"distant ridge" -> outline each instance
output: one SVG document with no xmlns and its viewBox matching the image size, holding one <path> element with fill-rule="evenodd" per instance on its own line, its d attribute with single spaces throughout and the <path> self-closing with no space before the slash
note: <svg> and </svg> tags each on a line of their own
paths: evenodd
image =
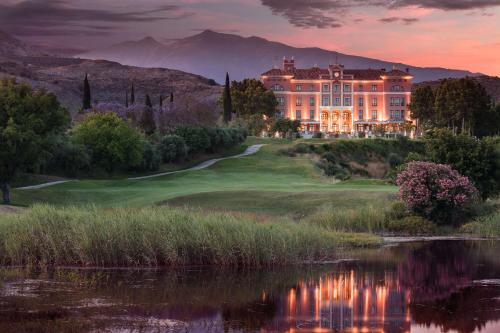
<svg viewBox="0 0 500 333">
<path fill-rule="evenodd" d="M 340 53 L 319 48 L 300 48 L 292 47 L 282 43 L 270 41 L 260 37 L 242 37 L 238 35 L 221 33 L 210 30 L 206 30 L 198 34 L 174 41 L 167 45 L 159 42 L 149 36 L 140 40 L 120 43 L 106 48 L 83 53 L 79 57 L 116 61 L 122 64 L 143 67 L 164 67 L 177 69 L 205 76 L 214 79 L 218 82 L 223 82 L 225 73 L 229 72 L 232 79 L 241 79 L 249 77 L 257 78 L 260 74 L 276 65 L 280 65 L 283 56 L 294 56 L 298 67 L 310 67 L 317 65 L 324 67 L 336 59 L 348 68 L 354 69 L 371 68 L 377 69 L 397 67 L 401 69 L 409 68 L 414 76 L 416 82 L 468 76 L 475 76 L 481 74 L 468 71 L 434 67 L 425 68 L 364 57 Z"/>
</svg>

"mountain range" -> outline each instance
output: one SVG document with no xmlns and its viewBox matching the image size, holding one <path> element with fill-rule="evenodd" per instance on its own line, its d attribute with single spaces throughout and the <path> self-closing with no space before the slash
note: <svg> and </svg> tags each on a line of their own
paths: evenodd
<svg viewBox="0 0 500 333">
<path fill-rule="evenodd" d="M 319 48 L 297 48 L 282 43 L 270 41 L 259 37 L 243 37 L 232 34 L 221 33 L 210 30 L 206 30 L 198 34 L 186 38 L 174 40 L 167 43 L 161 43 L 150 36 L 138 41 L 128 41 L 78 55 L 83 58 L 94 59 L 103 59 L 118 62 L 122 64 L 143 67 L 159 67 L 172 68 L 205 76 L 214 79 L 218 82 L 223 82 L 227 71 L 233 80 L 240 80 L 246 78 L 258 78 L 260 74 L 276 66 L 280 66 L 283 56 L 289 57 L 294 56 L 297 67 L 311 67 L 315 65 L 326 67 L 331 63 L 337 61 L 347 68 L 354 69 L 372 68 L 377 69 L 384 68 L 389 69 L 395 66 L 401 69 L 409 68 L 411 72 L 415 77 L 415 82 L 480 75 L 469 71 L 436 67 L 419 67 L 364 57 L 340 53 Z"/>
<path fill-rule="evenodd" d="M 154 104 L 158 103 L 160 95 L 167 96 L 173 91 L 176 99 L 179 103 L 186 101 L 192 104 L 196 103 L 216 107 L 222 88 L 216 85 L 214 81 L 201 76 L 165 68 L 146 68 L 123 65 L 113 61 L 70 58 L 51 55 L 42 50 L 32 47 L 5 33 L 0 32 L 0 78 L 5 77 L 15 78 L 18 82 L 26 82 L 36 88 L 44 88 L 56 94 L 62 105 L 68 108 L 74 116 L 80 108 L 82 103 L 83 77 L 88 73 L 92 94 L 92 101 L 94 105 L 100 102 L 125 105 L 125 95 L 133 83 L 135 88 L 135 94 L 137 103 L 143 106 L 145 94 L 149 94 Z"/>
</svg>

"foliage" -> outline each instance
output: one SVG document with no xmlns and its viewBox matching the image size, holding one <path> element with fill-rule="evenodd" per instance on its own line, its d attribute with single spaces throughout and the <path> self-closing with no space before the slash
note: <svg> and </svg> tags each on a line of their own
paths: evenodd
<svg viewBox="0 0 500 333">
<path fill-rule="evenodd" d="M 161 140 L 159 144 L 159 148 L 161 156 L 163 162 L 169 163 L 179 161 L 181 161 L 187 157 L 187 148 L 186 144 L 184 140 L 181 136 L 175 135 L 165 135 Z"/>
<path fill-rule="evenodd" d="M 264 115 L 269 118 L 274 117 L 275 116 L 278 104 L 277 100 L 273 92 L 269 90 L 267 90 L 261 81 L 254 79 L 246 79 L 240 82 L 234 80 L 231 84 L 231 93 L 232 109 L 238 117 L 246 118 L 253 115 Z"/>
<path fill-rule="evenodd" d="M 199 153 L 204 152 L 211 147 L 211 142 L 209 134 L 206 128 L 197 126 L 180 126 L 175 130 L 174 134 L 179 136 L 183 138 L 188 148 L 188 153 Z"/>
<path fill-rule="evenodd" d="M 164 207 L 150 207 L 142 209 L 123 209 L 101 210 L 91 206 L 80 208 L 73 207 L 59 208 L 43 205 L 37 205 L 21 214 L 0 214 L 0 259 L 2 265 L 32 265 L 36 266 L 61 265 L 96 266 L 154 266 L 206 264 L 230 266 L 281 265 L 332 258 L 343 247 L 374 245 L 379 243 L 378 237 L 374 236 L 337 233 L 319 227 L 284 219 L 262 222 L 250 216 L 175 209 Z"/>
<path fill-rule="evenodd" d="M 412 117 L 419 119 L 420 124 L 427 128 L 451 128 L 454 132 L 467 133 L 471 133 L 479 137 L 490 135 L 494 135 L 500 133 L 500 114 L 497 108 L 493 108 L 491 97 L 487 93 L 484 87 L 473 78 L 468 77 L 459 79 L 446 79 L 441 81 L 439 87 L 433 91 L 430 87 L 422 87 L 417 89 L 412 95 L 412 100 L 410 106 Z"/>
<path fill-rule="evenodd" d="M 410 162 L 405 170 L 398 175 L 396 182 L 400 188 L 399 193 L 400 197 L 405 203 L 408 209 L 416 214 L 429 219 L 437 223 L 447 224 L 460 222 L 467 205 L 471 203 L 477 194 L 477 190 L 467 177 L 460 175 L 457 171 L 452 169 L 449 165 L 439 164 L 428 162 Z"/>
<path fill-rule="evenodd" d="M 184 139 L 188 148 L 188 153 L 193 154 L 207 152 L 216 152 L 222 148 L 229 148 L 241 144 L 246 138 L 247 134 L 245 128 L 212 128 L 196 126 L 185 126 L 177 128 L 174 133 Z"/>
<path fill-rule="evenodd" d="M 471 179 L 483 199 L 495 196 L 500 192 L 500 144 L 497 139 L 487 138 L 481 140 L 472 137 L 465 134 L 455 135 L 449 130 L 443 129 L 438 129 L 429 133 L 426 138 L 426 150 L 428 158 L 433 162 L 451 165 L 457 171 Z"/>
<path fill-rule="evenodd" d="M 107 172 L 111 173 L 118 168 L 127 168 L 139 166 L 141 163 L 143 155 L 143 145 L 141 137 L 137 132 L 114 113 L 89 113 L 83 120 L 75 126 L 72 132 L 72 138 L 76 143 L 84 145 L 91 151 L 92 163 L 103 167 Z"/>
<path fill-rule="evenodd" d="M 141 117 L 139 123 L 140 128 L 144 131 L 145 134 L 149 136 L 153 134 L 156 130 L 156 124 L 154 112 L 151 100 L 149 95 L 147 94 L 146 93 L 145 102 L 145 107 L 141 114 Z"/>
<path fill-rule="evenodd" d="M 431 235 L 436 233 L 437 229 L 435 224 L 427 219 L 423 217 L 419 216 L 407 216 L 397 220 L 389 220 L 387 223 L 387 230 L 393 232 L 397 233 L 399 235 Z"/>
<path fill-rule="evenodd" d="M 157 147 L 147 140 L 142 140 L 143 148 L 143 153 L 142 160 L 141 164 L 138 169 L 142 171 L 155 171 L 159 170 L 162 159 L 162 157 Z"/>
<path fill-rule="evenodd" d="M 401 156 L 396 153 L 390 153 L 387 159 L 388 162 L 391 168 L 395 168 L 402 164 L 403 162 L 403 160 Z"/>
<path fill-rule="evenodd" d="M 467 233 L 485 237 L 500 237 L 500 212 L 497 211 L 490 215 L 485 216 L 480 218 L 475 221 L 465 224 L 461 227 L 461 231 Z"/>
<path fill-rule="evenodd" d="M 286 118 L 277 118 L 274 122 L 271 127 L 271 131 L 274 132 L 278 132 L 281 137 L 290 136 L 294 134 L 298 133 L 301 127 L 301 123 L 300 120 L 293 120 Z"/>
<path fill-rule="evenodd" d="M 59 171 L 68 177 L 75 177 L 81 173 L 88 174 L 91 170 L 91 157 L 90 153 L 86 147 L 80 144 L 77 144 L 66 138 L 58 144 L 53 155 L 48 162 L 46 169 L 52 171 L 50 172 Z"/>
<path fill-rule="evenodd" d="M 231 89 L 230 84 L 229 75 L 227 72 L 226 75 L 225 84 L 222 97 L 223 111 L 223 119 L 226 124 L 230 121 L 231 121 L 233 110 L 232 100 L 231 95 Z"/>
<path fill-rule="evenodd" d="M 70 118 L 67 110 L 61 107 L 55 95 L 44 90 L 36 91 L 26 84 L 19 84 L 12 80 L 0 80 L 0 185 L 2 189 L 4 203 L 10 202 L 10 187 L 9 183 L 19 170 L 31 169 L 39 163 L 42 157 L 47 156 L 53 149 L 55 138 L 61 135 L 68 126 Z"/>
</svg>

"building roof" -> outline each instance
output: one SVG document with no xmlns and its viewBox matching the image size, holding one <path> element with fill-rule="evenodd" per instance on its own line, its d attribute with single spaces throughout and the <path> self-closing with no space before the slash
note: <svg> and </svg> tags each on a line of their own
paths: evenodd
<svg viewBox="0 0 500 333">
<path fill-rule="evenodd" d="M 311 79 L 320 79 L 322 75 L 329 75 L 330 73 L 328 69 L 326 69 L 315 67 L 305 69 L 295 69 L 292 71 L 286 71 L 282 69 L 272 69 L 262 73 L 262 76 L 293 76 L 294 79 L 302 80 Z M 389 76 L 407 76 L 411 74 L 400 70 L 394 69 L 388 72 L 382 69 L 344 69 L 343 71 L 344 75 L 352 75 L 354 79 L 359 80 L 380 80 L 382 75 Z"/>
</svg>

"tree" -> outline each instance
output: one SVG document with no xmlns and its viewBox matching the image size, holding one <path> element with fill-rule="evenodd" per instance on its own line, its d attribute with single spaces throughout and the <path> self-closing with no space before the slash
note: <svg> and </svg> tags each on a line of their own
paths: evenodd
<svg viewBox="0 0 500 333">
<path fill-rule="evenodd" d="M 131 89 L 131 94 L 130 99 L 131 97 L 131 103 L 132 105 L 135 104 L 135 94 L 134 85 L 132 82 Z"/>
<path fill-rule="evenodd" d="M 125 101 L 125 106 L 127 109 L 129 105 L 128 96 L 128 91 L 126 91 L 125 94 L 126 95 L 125 98 L 126 96 Z"/>
<path fill-rule="evenodd" d="M 142 113 L 139 125 L 146 135 L 152 135 L 156 130 L 156 123 L 154 118 L 154 114 L 152 104 L 149 95 L 146 95 L 145 100 L 145 107 Z"/>
<path fill-rule="evenodd" d="M 418 87 L 411 95 L 410 112 L 411 118 L 415 119 L 419 122 L 418 127 L 425 127 L 432 123 L 435 123 L 435 115 L 434 108 L 435 96 L 433 91 L 430 86 Z"/>
<path fill-rule="evenodd" d="M 83 109 L 86 110 L 90 109 L 91 107 L 91 96 L 90 87 L 87 75 L 86 73 L 84 80 L 83 91 Z"/>
<path fill-rule="evenodd" d="M 162 109 L 163 105 L 163 97 L 161 94 L 159 97 L 159 104 L 160 110 Z"/>
<path fill-rule="evenodd" d="M 463 176 L 448 165 L 428 162 L 415 161 L 409 163 L 404 171 L 398 174 L 396 183 L 400 188 L 399 193 L 400 197 L 410 211 L 429 219 L 437 223 L 457 223 L 462 219 L 467 205 L 473 201 L 477 194 L 477 190 L 467 177 Z"/>
<path fill-rule="evenodd" d="M 95 113 L 93 112 L 86 115 L 83 121 L 77 124 L 74 128 L 71 134 L 71 138 L 77 143 L 86 146 L 91 153 L 92 163 L 102 167 L 110 174 L 118 168 L 127 168 L 139 166 L 142 160 L 144 148 L 141 137 L 132 127 L 114 113 Z"/>
<path fill-rule="evenodd" d="M 292 120 L 284 118 L 280 118 L 276 119 L 271 127 L 271 131 L 273 132 L 277 132 L 279 133 L 281 137 L 283 137 L 287 135 L 292 136 L 292 134 L 298 133 L 301 127 L 301 123 L 300 120 Z"/>
<path fill-rule="evenodd" d="M 225 88 L 224 86 L 222 105 L 223 103 L 223 119 L 226 124 L 230 121 L 231 121 L 233 109 L 232 111 L 231 87 L 230 86 L 229 75 L 230 74 L 226 73 Z"/>
<path fill-rule="evenodd" d="M 479 192 L 482 199 L 492 197 L 500 193 L 500 177 L 498 171 L 500 158 L 498 150 L 498 143 L 493 139 L 486 138 L 481 140 L 465 134 L 455 135 L 451 130 L 443 129 L 438 129 L 428 133 L 426 140 L 426 150 L 429 160 L 437 163 L 448 164 L 462 174 L 470 178 Z"/>
<path fill-rule="evenodd" d="M 174 101 L 174 95 L 172 91 L 170 94 L 170 103 L 173 103 Z"/>
<path fill-rule="evenodd" d="M 241 82 L 233 81 L 231 87 L 231 96 L 233 109 L 236 113 L 238 117 L 246 118 L 253 115 L 260 115 L 270 118 L 274 117 L 277 111 L 278 102 L 273 92 L 266 89 L 262 82 L 254 79 L 246 79 Z"/>
<path fill-rule="evenodd" d="M 7 204 L 11 202 L 10 183 L 19 171 L 34 168 L 46 154 L 53 150 L 55 138 L 63 133 L 69 125 L 70 119 L 68 111 L 62 108 L 54 94 L 48 93 L 44 90 L 35 91 L 29 86 L 25 84 L 19 84 L 12 80 L 0 80 L 0 184 L 3 196 L 3 202 Z"/>
</svg>

